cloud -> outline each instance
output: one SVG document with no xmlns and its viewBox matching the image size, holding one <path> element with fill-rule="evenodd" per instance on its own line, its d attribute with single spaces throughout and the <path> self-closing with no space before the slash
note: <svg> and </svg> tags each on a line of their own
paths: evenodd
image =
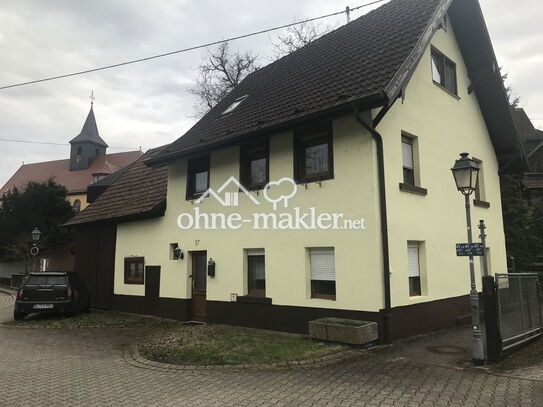
<svg viewBox="0 0 543 407">
<path fill-rule="evenodd" d="M 121 0 L 97 0 L 91 1 L 49 0 L 29 2 L 3 2 L 0 11 L 0 42 L 2 49 L 2 66 L 0 80 L 2 85 L 91 68 L 183 48 L 291 22 L 297 16 L 315 16 L 345 9 L 345 0 L 256 1 L 238 0 L 234 3 L 221 0 L 195 1 L 183 0 L 141 1 Z M 66 79 L 0 91 L 0 138 L 66 143 L 79 133 L 89 109 L 89 94 L 92 89 L 96 94 L 95 111 L 100 133 L 110 146 L 151 148 L 173 141 L 194 124 L 194 98 L 187 91 L 196 78 L 196 69 L 205 53 L 205 49 L 143 63 Z M 543 17 L 537 0 L 522 0 L 511 13 L 511 2 L 503 0 L 481 0 L 488 26 L 500 62 L 509 73 L 510 82 L 531 116 L 543 119 L 543 85 L 539 79 L 542 60 L 542 31 L 539 24 Z M 0 168 L 0 184 L 4 183 L 24 161 L 29 162 L 66 158 L 69 153 L 68 146 L 47 146 L 0 142 L 2 161 Z M 272 53 L 271 41 L 279 32 L 236 41 L 231 47 L 239 50 L 250 49 L 261 55 L 261 64 L 267 63 Z M 324 21 L 332 26 L 345 23 L 345 15 Z M 352 14 L 353 19 L 363 14 L 359 11 Z"/>
</svg>

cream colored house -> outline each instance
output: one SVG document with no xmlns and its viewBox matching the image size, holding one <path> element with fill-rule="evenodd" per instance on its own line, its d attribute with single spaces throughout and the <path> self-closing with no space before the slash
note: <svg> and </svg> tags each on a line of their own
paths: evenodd
<svg viewBox="0 0 543 407">
<path fill-rule="evenodd" d="M 473 221 L 486 220 L 491 273 L 507 272 L 498 172 L 525 165 L 488 34 L 477 0 L 395 0 L 334 31 L 302 49 L 250 75 L 218 105 L 181 138 L 142 160 L 154 177 L 161 170 L 168 190 L 152 195 L 157 203 L 165 201 L 166 207 L 152 215 L 148 205 L 131 213 L 143 215 L 135 220 L 125 212 L 111 213 L 112 202 L 128 190 L 130 171 L 93 204 L 70 222 L 75 228 L 115 224 L 116 246 L 110 262 L 113 281 L 112 308 L 169 316 L 184 320 L 194 319 L 306 333 L 308 320 L 328 315 L 378 321 L 382 341 L 452 326 L 468 313 L 469 276 L 467 259 L 455 255 L 455 244 L 466 241 L 464 201 L 456 188 L 449 168 L 464 150 L 480 161 L 482 170 L 473 208 Z M 287 221 L 307 213 L 301 224 Z"/>
</svg>

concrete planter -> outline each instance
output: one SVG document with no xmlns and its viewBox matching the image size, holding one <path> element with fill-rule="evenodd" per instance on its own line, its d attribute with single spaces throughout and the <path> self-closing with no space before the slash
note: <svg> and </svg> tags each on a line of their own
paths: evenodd
<svg viewBox="0 0 543 407">
<path fill-rule="evenodd" d="M 309 322 L 309 334 L 311 338 L 329 341 L 357 345 L 364 345 L 378 340 L 378 327 L 376 322 L 363 321 L 346 319 L 334 318 L 323 318 Z"/>
</svg>

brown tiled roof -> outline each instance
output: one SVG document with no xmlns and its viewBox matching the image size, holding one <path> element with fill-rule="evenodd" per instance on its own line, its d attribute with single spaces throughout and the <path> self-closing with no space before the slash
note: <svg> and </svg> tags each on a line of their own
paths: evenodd
<svg viewBox="0 0 543 407">
<path fill-rule="evenodd" d="M 157 159 L 149 161 L 149 164 L 208 146 L 216 145 L 257 132 L 340 106 L 348 106 L 351 102 L 369 98 L 384 100 L 387 87 L 410 55 L 440 4 L 441 0 L 394 0 L 377 9 L 323 36 L 310 44 L 251 74 L 185 134 L 164 150 Z M 245 95 L 249 95 L 232 113 L 222 114 L 235 100 Z"/>
<path fill-rule="evenodd" d="M 163 147 L 149 151 L 127 168 L 117 180 L 102 193 L 99 198 L 82 211 L 67 222 L 65 226 L 72 226 L 108 220 L 120 221 L 152 216 L 158 216 L 165 207 L 167 188 L 167 168 L 148 168 L 143 161 L 156 155 Z"/>
<path fill-rule="evenodd" d="M 16 187 L 22 190 L 30 181 L 43 182 L 52 177 L 57 183 L 65 186 L 70 194 L 81 193 L 86 193 L 87 186 L 92 182 L 92 175 L 96 173 L 109 174 L 135 161 L 142 156 L 142 151 L 132 151 L 126 152 L 97 156 L 88 169 L 84 170 L 70 171 L 69 168 L 70 159 L 42 162 L 22 165 L 17 171 L 0 190 L 0 197 L 11 188 Z"/>
<path fill-rule="evenodd" d="M 478 0 L 393 0 L 377 9 L 325 35 L 304 47 L 249 75 L 218 104 L 186 133 L 162 151 L 159 156 L 146 161 L 146 165 L 155 166 L 167 165 L 179 158 L 252 137 L 296 127 L 326 115 L 330 117 L 342 113 L 351 113 L 353 109 L 368 110 L 392 104 L 407 85 L 434 33 L 441 25 L 447 12 L 455 29 L 455 35 L 470 75 L 476 76 L 482 71 L 486 72 L 484 81 L 478 81 L 475 92 L 502 170 L 512 171 L 526 170 L 527 162 L 513 122 L 502 78 L 493 67 L 498 65 Z M 233 102 L 247 96 L 231 113 L 223 114 Z M 421 119 L 428 112 L 421 112 Z"/>
</svg>

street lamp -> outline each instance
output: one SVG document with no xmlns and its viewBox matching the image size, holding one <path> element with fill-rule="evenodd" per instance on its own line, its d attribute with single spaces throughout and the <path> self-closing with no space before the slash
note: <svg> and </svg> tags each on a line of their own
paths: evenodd
<svg viewBox="0 0 543 407">
<path fill-rule="evenodd" d="M 38 242 L 40 238 L 41 233 L 39 229 L 38 228 L 34 228 L 34 230 L 32 232 L 32 239 L 34 242 Z"/>
<path fill-rule="evenodd" d="M 469 153 L 460 153 L 461 158 L 457 160 L 451 170 L 453 174 L 457 188 L 464 196 L 465 200 L 468 242 L 471 246 L 472 240 L 471 218 L 470 205 L 470 196 L 477 188 L 479 168 L 478 163 L 468 157 Z M 474 264 L 474 260 L 473 255 L 469 255 L 469 264 L 471 284 L 470 297 L 470 305 L 472 317 L 472 354 L 474 362 L 478 364 L 484 363 L 484 350 L 482 336 L 480 328 L 479 297 L 476 288 Z"/>
<path fill-rule="evenodd" d="M 33 246 L 30 251 L 31 256 L 32 255 L 34 259 L 34 263 L 33 270 L 35 273 L 36 269 L 36 258 L 39 252 L 39 248 L 37 246 L 37 242 L 39 241 L 41 233 L 39 229 L 36 226 L 33 231 L 31 233 L 33 242 Z"/>
</svg>

